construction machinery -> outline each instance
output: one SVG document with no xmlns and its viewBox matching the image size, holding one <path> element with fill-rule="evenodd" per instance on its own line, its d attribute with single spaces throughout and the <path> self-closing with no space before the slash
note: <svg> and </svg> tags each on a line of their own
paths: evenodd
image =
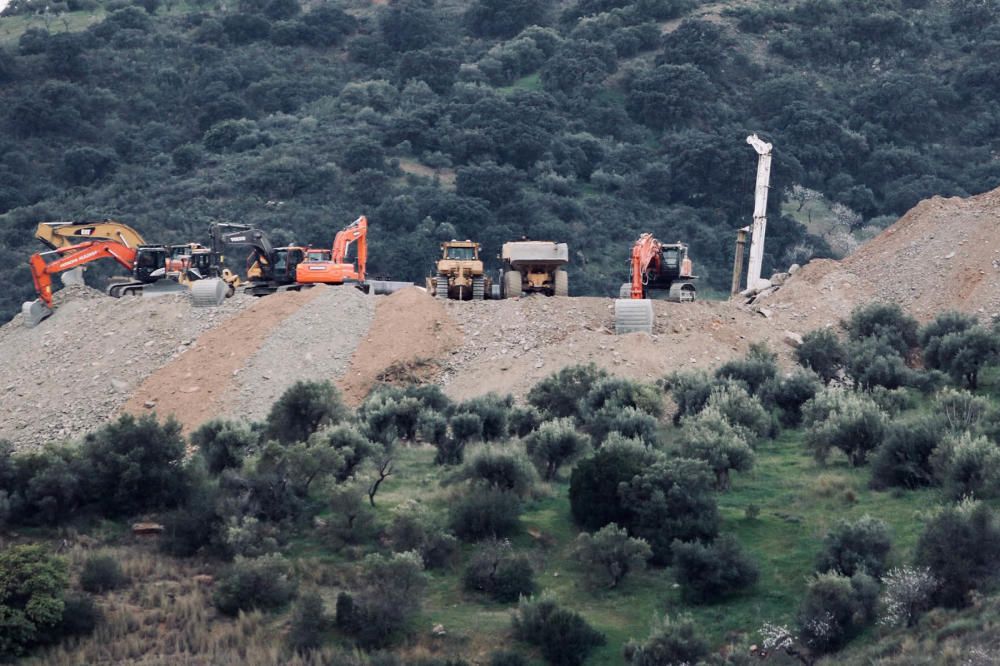
<svg viewBox="0 0 1000 666">
<path fill-rule="evenodd" d="M 426 278 L 427 291 L 438 298 L 460 300 L 484 300 L 493 283 L 485 273 L 483 263 L 480 257 L 480 244 L 469 240 L 462 241 L 452 240 L 441 244 L 442 255 L 435 265 L 435 276 Z"/>
<path fill-rule="evenodd" d="M 247 261 L 247 278 L 246 293 L 256 296 L 261 296 L 284 290 L 299 290 L 303 286 L 296 281 L 297 267 L 305 259 L 308 248 L 298 246 L 274 247 L 266 233 L 261 230 L 246 225 L 223 223 L 217 223 L 210 226 L 210 234 L 212 245 L 211 251 L 220 257 L 228 249 L 240 247 L 249 247 L 251 251 Z"/>
<path fill-rule="evenodd" d="M 22 307 L 26 326 L 33 327 L 53 313 L 53 293 L 51 276 L 103 259 L 113 259 L 130 271 L 131 281 L 112 285 L 110 295 L 118 297 L 129 294 L 150 294 L 153 290 L 147 290 L 148 286 L 162 284 L 159 294 L 183 289 L 178 283 L 166 279 L 165 265 L 169 250 L 163 246 L 139 246 L 134 248 L 115 241 L 101 240 L 86 242 L 32 255 L 28 262 L 39 299 L 24 303 Z"/>
<path fill-rule="evenodd" d="M 551 296 L 568 296 L 568 274 L 562 267 L 568 263 L 568 244 L 548 241 L 531 241 L 523 240 L 503 244 L 500 257 L 503 263 L 502 273 L 503 297 L 508 298 L 518 297 L 526 293 L 540 293 Z"/>
<path fill-rule="evenodd" d="M 668 300 L 675 302 L 693 302 L 696 298 L 692 261 L 688 255 L 688 247 L 685 243 L 663 244 L 649 233 L 643 233 L 632 246 L 630 261 L 630 281 L 621 285 L 619 297 L 615 302 L 615 322 L 616 334 L 640 331 L 651 333 L 653 324 L 653 307 L 648 293 L 652 290 L 664 290 L 668 292 Z"/>
<path fill-rule="evenodd" d="M 304 284 L 328 284 L 339 285 L 349 282 L 357 283 L 363 287 L 365 283 L 365 274 L 367 258 L 367 230 L 368 224 L 366 216 L 362 216 L 336 234 L 331 250 L 318 250 L 310 248 L 306 251 L 304 260 L 296 266 L 296 282 Z M 350 245 L 356 242 L 356 265 L 346 260 Z"/>
<path fill-rule="evenodd" d="M 141 235 L 129 225 L 110 219 L 96 222 L 44 222 L 37 225 L 35 237 L 52 250 L 71 246 L 84 241 L 106 240 L 115 241 L 129 247 L 135 248 L 147 244 Z M 84 284 L 82 266 L 59 274 L 63 284 Z"/>
</svg>

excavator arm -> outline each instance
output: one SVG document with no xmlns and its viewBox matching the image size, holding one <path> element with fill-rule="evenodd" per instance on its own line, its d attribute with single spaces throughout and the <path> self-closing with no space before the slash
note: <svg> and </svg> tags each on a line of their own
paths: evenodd
<svg viewBox="0 0 1000 666">
<path fill-rule="evenodd" d="M 93 241 L 106 240 L 115 241 L 127 247 L 135 248 L 145 244 L 143 237 L 133 228 L 123 223 L 112 220 L 105 220 L 98 222 L 48 222 L 40 223 L 36 229 L 36 238 L 52 249 L 59 249 L 71 246 L 83 241 Z"/>
<path fill-rule="evenodd" d="M 357 268 L 358 280 L 364 282 L 365 276 L 367 253 L 367 228 L 368 224 L 366 216 L 361 216 L 350 225 L 336 234 L 332 249 L 332 262 L 339 264 L 344 264 L 351 243 L 356 242 Z"/>
<path fill-rule="evenodd" d="M 660 260 L 662 244 L 649 233 L 643 233 L 632 247 L 630 267 L 631 275 L 631 284 L 630 299 L 645 299 L 644 288 L 650 269 L 656 271 Z"/>
<path fill-rule="evenodd" d="M 52 275 L 95 261 L 108 258 L 113 259 L 132 272 L 137 252 L 136 249 L 114 241 L 93 241 L 60 248 L 56 250 L 32 255 L 29 262 L 35 287 L 40 298 L 48 308 L 52 308 Z M 59 255 L 57 259 L 46 263 L 46 257 L 54 254 Z"/>
<path fill-rule="evenodd" d="M 223 255 L 227 249 L 238 247 L 251 247 L 252 253 L 248 260 L 248 278 L 253 279 L 261 277 L 268 273 L 274 260 L 274 247 L 267 235 L 264 231 L 245 225 L 222 223 L 217 223 L 210 226 L 210 233 L 213 252 Z"/>
</svg>

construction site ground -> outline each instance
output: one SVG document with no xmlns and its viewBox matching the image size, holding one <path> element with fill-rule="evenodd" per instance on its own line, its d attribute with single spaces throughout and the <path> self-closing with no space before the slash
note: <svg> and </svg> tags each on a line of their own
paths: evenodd
<svg viewBox="0 0 1000 666">
<path fill-rule="evenodd" d="M 416 287 L 387 296 L 367 296 L 352 287 L 323 287 L 256 298 L 238 295 L 216 309 L 193 309 L 184 294 L 147 299 L 112 299 L 90 288 L 74 287 L 59 291 L 57 312 L 35 329 L 24 328 L 20 314 L 0 329 L 0 436 L 24 451 L 78 437 L 123 412 L 174 415 L 188 430 L 213 417 L 258 420 L 285 388 L 300 379 L 335 381 L 351 404 L 358 404 L 377 382 L 423 381 L 440 383 L 452 398 L 464 399 L 492 391 L 522 397 L 537 380 L 569 364 L 592 362 L 619 376 L 651 381 L 682 368 L 708 368 L 744 353 L 752 342 L 766 342 L 789 367 L 795 336 L 820 327 L 837 325 L 857 304 L 873 301 L 897 302 L 923 322 L 942 310 L 959 309 L 986 319 L 1000 311 L 1000 189 L 974 198 L 928 199 L 844 261 L 814 260 L 790 277 L 779 290 L 749 306 L 744 299 L 683 304 L 656 301 L 654 334 L 613 335 L 613 299 L 592 297 L 547 298 L 542 296 L 488 302 L 441 302 Z"/>
</svg>

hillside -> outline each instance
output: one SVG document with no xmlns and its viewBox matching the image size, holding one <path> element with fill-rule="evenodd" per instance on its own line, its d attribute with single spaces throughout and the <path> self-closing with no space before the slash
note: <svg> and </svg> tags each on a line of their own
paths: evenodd
<svg viewBox="0 0 1000 666">
<path fill-rule="evenodd" d="M 997 15 L 982 3 L 932 1 L 759 3 L 682 0 L 590 0 L 531 2 L 398 0 L 387 4 L 358 0 L 300 4 L 286 0 L 246 0 L 223 7 L 151 0 L 72 0 L 39 17 L 30 2 L 14 2 L 0 19 L 0 124 L 0 278 L 8 287 L 0 296 L 0 310 L 11 316 L 32 291 L 24 261 L 37 246 L 30 233 L 38 220 L 115 218 L 134 225 L 153 242 L 205 241 L 207 223 L 219 219 L 260 225 L 281 241 L 327 244 L 334 231 L 363 212 L 373 221 L 371 267 L 378 273 L 418 282 L 427 273 L 440 239 L 478 238 L 492 258 L 502 241 L 522 236 L 572 241 L 571 285 L 580 295 L 610 295 L 621 281 L 627 245 L 641 230 L 688 242 L 705 285 L 721 292 L 728 286 L 734 230 L 749 222 L 755 156 L 743 140 L 753 130 L 776 145 L 766 271 L 830 254 L 825 240 L 809 234 L 786 203 L 794 185 L 823 195 L 843 234 L 880 228 L 925 197 L 981 192 L 997 186 L 995 79 L 987 69 L 997 47 Z"/>
</svg>

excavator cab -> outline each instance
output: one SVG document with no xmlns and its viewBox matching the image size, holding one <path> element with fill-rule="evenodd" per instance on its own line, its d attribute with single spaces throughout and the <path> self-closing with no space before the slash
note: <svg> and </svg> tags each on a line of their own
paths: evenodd
<svg viewBox="0 0 1000 666">
<path fill-rule="evenodd" d="M 140 246 L 137 250 L 134 265 L 133 277 L 137 280 L 144 283 L 151 283 L 164 276 L 168 257 L 168 248 L 161 246 Z"/>
</svg>

